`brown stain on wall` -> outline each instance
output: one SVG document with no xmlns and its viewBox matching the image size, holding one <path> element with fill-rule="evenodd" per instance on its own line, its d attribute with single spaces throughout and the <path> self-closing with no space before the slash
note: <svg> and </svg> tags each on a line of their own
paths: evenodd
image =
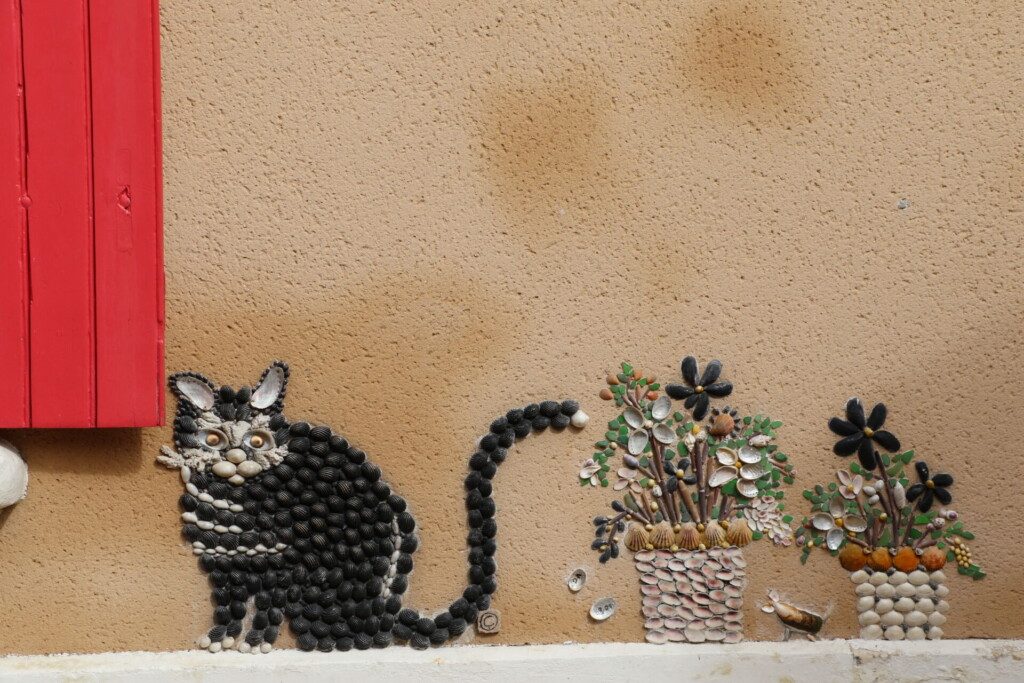
<svg viewBox="0 0 1024 683">
<path fill-rule="evenodd" d="M 779 118 L 789 122 L 808 116 L 818 92 L 805 49 L 798 33 L 801 21 L 786 2 L 753 3 L 731 0 L 724 3 L 715 3 L 692 21 L 683 22 L 684 32 L 675 48 L 674 60 L 678 75 L 687 93 L 699 103 L 733 115 L 758 121 Z"/>
<path fill-rule="evenodd" d="M 513 84 L 490 83 L 482 99 L 481 113 L 476 123 L 479 146 L 494 196 L 516 231 L 534 239 L 548 230 L 567 209 L 586 215 L 610 169 L 608 132 L 604 120 L 610 104 L 606 95 L 589 79 L 567 72 L 553 75 L 542 75 L 540 83 L 530 81 Z"/>
<path fill-rule="evenodd" d="M 892 429 L 934 467 L 956 474 L 955 500 L 990 577 L 978 583 L 955 578 L 947 637 L 1023 637 L 1019 534 L 1006 540 L 1006 520 L 1018 516 L 1016 499 L 992 493 L 992 485 L 1024 476 L 1012 453 L 1021 420 L 1024 230 L 1012 182 L 1020 176 L 1023 46 L 1007 42 L 1005 27 L 1024 22 L 1018 5 L 875 8 L 807 0 L 767 3 L 550 4 L 537 8 L 437 3 L 416 11 L 360 0 L 336 8 L 311 0 L 289 4 L 165 2 L 163 25 L 168 371 L 195 369 L 227 384 L 251 383 L 274 357 L 292 362 L 287 415 L 331 425 L 365 448 L 418 517 L 422 537 L 407 603 L 429 611 L 455 598 L 466 576 L 463 479 L 476 436 L 511 405 L 548 398 L 579 397 L 594 421 L 584 433 L 532 437 L 515 448 L 497 476 L 500 636 L 467 642 L 639 641 L 643 635 L 636 571 L 626 560 L 597 566 L 589 520 L 607 507 L 608 492 L 579 487 L 575 475 L 612 411 L 595 397 L 606 370 L 627 357 L 663 378 L 676 377 L 680 356 L 721 357 L 737 389 L 730 403 L 785 421 L 782 441 L 801 474 L 787 500 L 800 512 L 799 489 L 832 477 L 838 465 L 825 424 L 851 393 L 890 404 Z M 179 478 L 153 462 L 170 430 L 24 431 L 2 434 L 21 448 L 30 468 L 29 498 L 0 516 L 0 629 L 4 653 L 185 649 L 210 626 L 209 587 L 179 535 Z M 851 637 L 857 632 L 850 581 L 824 553 L 800 565 L 797 552 L 760 543 L 748 549 L 747 638 L 776 640 L 779 626 L 756 608 L 768 586 L 811 608 L 837 602 L 824 636 Z M 599 625 L 587 619 L 589 603 L 608 594 L 620 601 L 618 614 Z M 580 565 L 591 573 L 585 590 L 571 595 L 563 579 Z"/>
</svg>

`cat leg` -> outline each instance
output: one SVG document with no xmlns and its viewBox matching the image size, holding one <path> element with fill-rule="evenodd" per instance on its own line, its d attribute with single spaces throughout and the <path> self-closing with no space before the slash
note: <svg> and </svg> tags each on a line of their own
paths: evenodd
<svg viewBox="0 0 1024 683">
<path fill-rule="evenodd" d="M 249 630 L 245 638 L 246 651 L 257 652 L 269 652 L 272 646 L 272 641 L 268 642 L 267 637 L 267 631 L 271 624 L 271 613 L 278 624 L 284 619 L 280 609 L 274 608 L 272 604 L 273 600 L 271 592 L 266 590 L 261 590 L 255 594 L 253 601 L 255 610 Z"/>
</svg>

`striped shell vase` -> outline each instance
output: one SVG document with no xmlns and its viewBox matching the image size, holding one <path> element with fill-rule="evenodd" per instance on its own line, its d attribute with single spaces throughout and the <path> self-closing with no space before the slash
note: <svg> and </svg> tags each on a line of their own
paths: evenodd
<svg viewBox="0 0 1024 683">
<path fill-rule="evenodd" d="M 645 618 L 646 640 L 651 643 L 682 642 L 694 643 L 711 642 L 739 643 L 742 639 L 742 597 L 746 582 L 745 571 L 747 563 L 738 547 L 702 550 L 643 550 L 635 553 L 634 558 L 640 577 L 642 600 L 642 612 Z"/>
<path fill-rule="evenodd" d="M 867 568 L 850 573 L 857 597 L 858 621 L 860 625 L 860 639 L 908 640 L 941 639 L 943 635 L 942 627 L 947 621 L 949 587 L 941 570 L 929 572 L 921 568 L 909 573 L 894 570 L 877 571 Z"/>
</svg>

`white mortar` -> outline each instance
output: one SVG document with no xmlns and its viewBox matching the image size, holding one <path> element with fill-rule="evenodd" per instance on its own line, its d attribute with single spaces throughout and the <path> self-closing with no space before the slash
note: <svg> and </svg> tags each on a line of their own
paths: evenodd
<svg viewBox="0 0 1024 683">
<path fill-rule="evenodd" d="M 39 683 L 45 681 L 70 681 L 116 683 L 258 683 L 262 681 L 300 681 L 304 683 L 369 682 L 396 683 L 510 681 L 604 681 L 648 683 L 655 680 L 808 681 L 815 683 L 858 681 L 950 680 L 995 683 L 1024 681 L 1024 640 L 965 640 L 902 642 L 832 640 L 816 642 L 749 642 L 736 645 L 688 645 L 606 644 L 499 647 L 474 646 L 441 648 L 421 652 L 399 647 L 373 651 L 322 654 L 283 650 L 264 655 L 190 652 L 7 657 L 0 659 L 0 683 Z"/>
</svg>

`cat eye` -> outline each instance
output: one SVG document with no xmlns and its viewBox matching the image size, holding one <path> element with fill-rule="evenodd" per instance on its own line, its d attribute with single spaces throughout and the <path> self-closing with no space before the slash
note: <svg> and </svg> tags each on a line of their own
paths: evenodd
<svg viewBox="0 0 1024 683">
<path fill-rule="evenodd" d="M 244 443 L 255 450 L 266 450 L 274 447 L 273 437 L 269 432 L 261 431 L 248 433 L 244 439 Z"/>
<path fill-rule="evenodd" d="M 227 446 L 228 440 L 224 433 L 215 429 L 208 429 L 201 432 L 200 437 L 204 445 L 209 448 L 217 450 L 221 450 Z"/>
</svg>

